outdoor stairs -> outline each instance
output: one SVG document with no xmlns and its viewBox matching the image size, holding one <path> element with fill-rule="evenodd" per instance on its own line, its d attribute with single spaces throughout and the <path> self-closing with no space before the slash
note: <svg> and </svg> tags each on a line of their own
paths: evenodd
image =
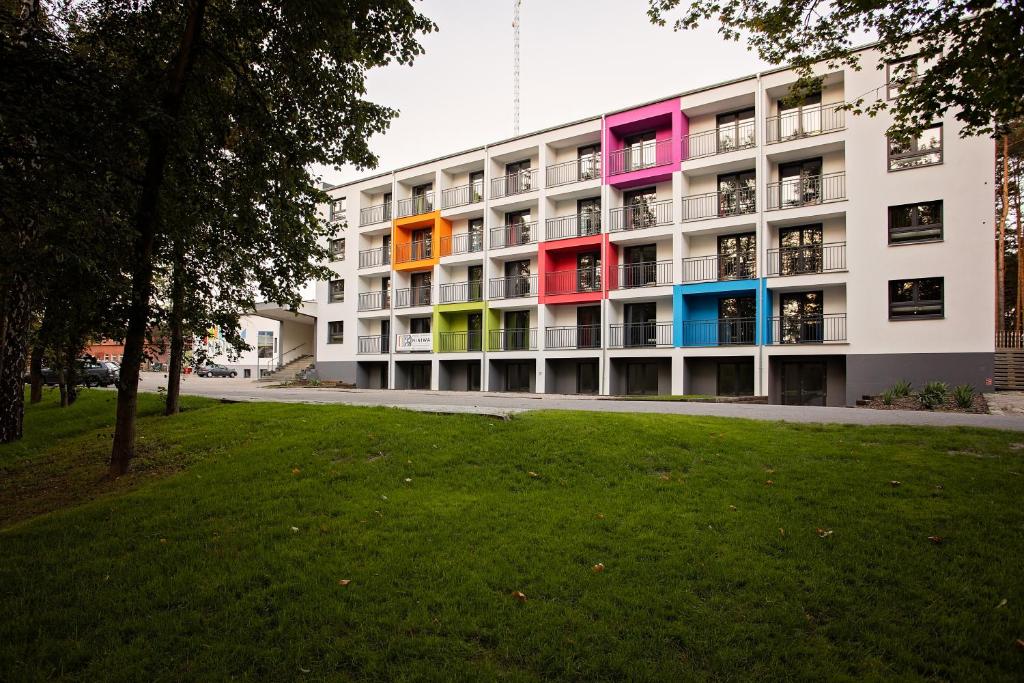
<svg viewBox="0 0 1024 683">
<path fill-rule="evenodd" d="M 291 381 L 295 379 L 296 373 L 306 368 L 310 364 L 312 357 L 311 353 L 299 357 L 291 361 L 272 373 L 266 374 L 258 379 L 259 382 L 280 382 Z"/>
</svg>

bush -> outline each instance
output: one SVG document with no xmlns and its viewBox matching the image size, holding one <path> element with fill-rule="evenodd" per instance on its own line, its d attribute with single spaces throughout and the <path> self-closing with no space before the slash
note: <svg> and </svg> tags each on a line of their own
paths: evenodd
<svg viewBox="0 0 1024 683">
<path fill-rule="evenodd" d="M 893 401 L 897 396 L 893 387 L 882 392 L 880 396 L 881 401 L 885 405 L 892 405 Z"/>
<path fill-rule="evenodd" d="M 925 384 L 918 394 L 918 398 L 922 407 L 926 409 L 931 410 L 941 406 L 945 401 L 948 391 L 948 387 L 945 383 L 937 381 L 933 381 Z"/>
<path fill-rule="evenodd" d="M 900 398 L 909 396 L 911 394 L 912 386 L 910 382 L 906 380 L 900 380 L 893 385 L 890 389 L 894 398 Z"/>
<path fill-rule="evenodd" d="M 966 384 L 962 384 L 953 389 L 953 397 L 957 406 L 962 409 L 970 409 L 973 405 L 975 394 L 975 392 L 972 386 Z"/>
</svg>

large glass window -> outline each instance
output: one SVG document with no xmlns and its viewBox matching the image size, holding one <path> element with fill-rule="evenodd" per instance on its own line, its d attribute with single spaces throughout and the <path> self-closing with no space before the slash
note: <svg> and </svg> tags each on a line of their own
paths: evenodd
<svg viewBox="0 0 1024 683">
<path fill-rule="evenodd" d="M 329 252 L 332 261 L 341 261 L 345 259 L 346 247 L 346 242 L 345 238 L 338 238 L 329 240 Z"/>
<path fill-rule="evenodd" d="M 898 280 L 889 281 L 889 316 L 891 320 L 906 319 L 938 318 L 944 315 L 943 293 L 944 287 L 943 278 L 939 277 L 929 278 Z"/>
<path fill-rule="evenodd" d="M 721 153 L 753 146 L 755 143 L 754 108 L 750 108 L 739 111 L 716 115 L 717 131 L 717 151 Z"/>
<path fill-rule="evenodd" d="M 344 342 L 344 321 L 332 321 L 328 323 L 328 338 L 327 343 L 332 344 L 339 344 Z"/>
<path fill-rule="evenodd" d="M 340 221 L 345 218 L 346 208 L 346 197 L 340 197 L 333 200 L 330 204 L 329 219 L 331 222 Z"/>
<path fill-rule="evenodd" d="M 889 215 L 888 232 L 890 244 L 900 244 L 927 241 L 941 240 L 943 236 L 942 215 L 942 201 L 927 202 L 895 206 L 889 207 Z"/>
<path fill-rule="evenodd" d="M 887 99 L 894 99 L 900 94 L 900 90 L 906 85 L 913 82 L 919 78 L 917 67 L 917 56 L 910 56 L 901 59 L 888 62 L 886 66 L 887 78 Z"/>
<path fill-rule="evenodd" d="M 902 141 L 888 139 L 889 171 L 901 170 L 942 163 L 943 137 L 942 124 L 934 124 L 923 129 L 917 137 Z"/>
<path fill-rule="evenodd" d="M 344 302 L 345 296 L 345 284 L 343 279 L 329 281 L 329 303 L 335 303 Z"/>
</svg>

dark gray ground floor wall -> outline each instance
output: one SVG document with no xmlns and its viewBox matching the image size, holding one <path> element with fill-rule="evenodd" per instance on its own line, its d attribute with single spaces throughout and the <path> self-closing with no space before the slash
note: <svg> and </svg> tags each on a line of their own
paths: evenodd
<svg viewBox="0 0 1024 683">
<path fill-rule="evenodd" d="M 315 365 L 318 375 L 321 380 L 332 381 L 339 381 L 356 385 L 357 381 L 358 367 L 358 363 L 354 361 L 316 361 Z"/>
<path fill-rule="evenodd" d="M 900 380 L 910 381 L 916 388 L 932 380 L 945 382 L 952 387 L 961 384 L 968 384 L 980 391 L 992 391 L 992 386 L 988 383 L 993 376 L 994 352 L 976 353 L 898 354 L 846 355 L 846 399 L 849 406 L 865 395 L 877 395 Z"/>
</svg>

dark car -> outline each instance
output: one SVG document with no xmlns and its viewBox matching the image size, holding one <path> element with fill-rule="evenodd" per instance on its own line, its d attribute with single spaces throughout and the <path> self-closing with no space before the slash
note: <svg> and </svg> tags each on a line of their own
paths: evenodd
<svg viewBox="0 0 1024 683">
<path fill-rule="evenodd" d="M 221 365 L 213 364 L 212 363 L 201 367 L 196 370 L 196 374 L 200 377 L 228 377 L 233 378 L 237 376 L 237 372 L 234 370 Z"/>
<path fill-rule="evenodd" d="M 103 386 L 111 386 L 117 382 L 119 375 L 119 371 L 110 367 L 111 364 L 106 364 L 92 359 L 85 358 L 76 360 L 75 380 L 77 385 L 84 385 L 88 387 Z M 59 384 L 59 375 L 57 370 L 45 366 L 41 371 L 41 375 L 44 385 L 53 386 Z"/>
</svg>

